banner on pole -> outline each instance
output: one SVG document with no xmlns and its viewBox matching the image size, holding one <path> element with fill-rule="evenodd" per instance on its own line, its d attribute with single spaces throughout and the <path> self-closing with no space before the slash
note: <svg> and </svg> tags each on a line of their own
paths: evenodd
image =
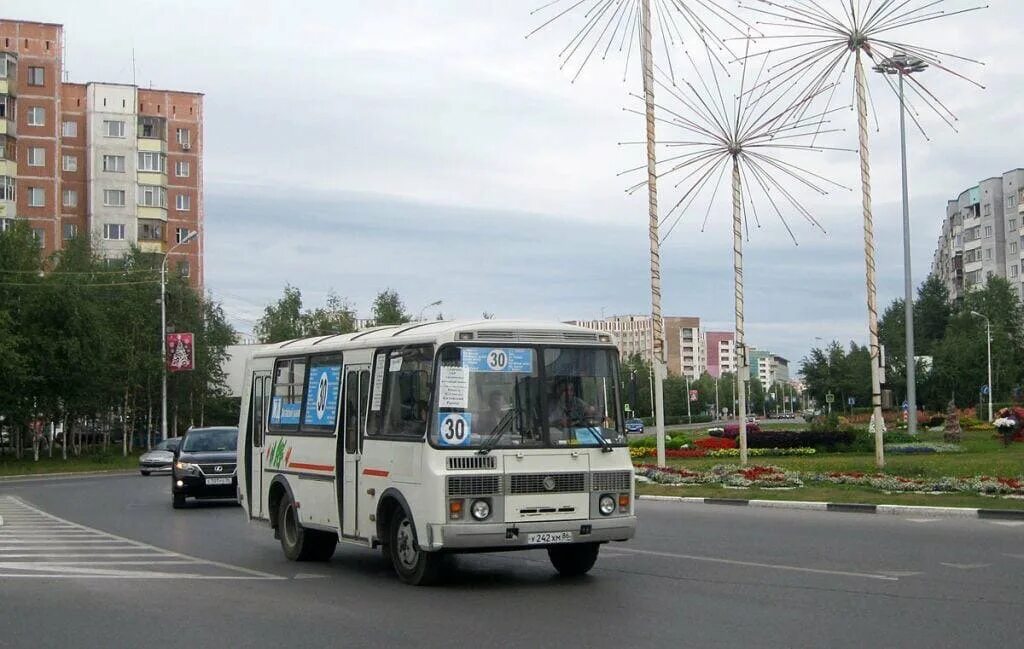
<svg viewBox="0 0 1024 649">
<path fill-rule="evenodd" d="M 689 400 L 692 402 L 696 402 L 698 399 L 698 391 L 696 390 L 690 390 L 689 393 Z"/>
<path fill-rule="evenodd" d="M 173 372 L 192 371 L 194 368 L 194 339 L 192 333 L 173 333 L 167 335 L 166 341 L 167 349 L 167 358 L 168 370 Z"/>
</svg>

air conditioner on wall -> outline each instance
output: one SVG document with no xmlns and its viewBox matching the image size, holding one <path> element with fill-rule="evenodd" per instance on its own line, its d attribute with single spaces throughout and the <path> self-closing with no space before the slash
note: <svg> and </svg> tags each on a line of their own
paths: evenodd
<svg viewBox="0 0 1024 649">
<path fill-rule="evenodd" d="M 190 151 L 190 147 L 191 148 L 189 143 L 183 143 L 181 146 L 182 150 L 185 151 Z"/>
</svg>

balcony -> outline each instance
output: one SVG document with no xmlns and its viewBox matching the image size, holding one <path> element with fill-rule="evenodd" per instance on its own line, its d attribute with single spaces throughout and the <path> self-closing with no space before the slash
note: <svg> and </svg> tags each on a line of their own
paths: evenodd
<svg viewBox="0 0 1024 649">
<path fill-rule="evenodd" d="M 167 150 L 167 142 L 161 139 L 138 137 L 137 142 L 138 150 L 142 152 L 153 152 L 166 154 Z"/>
<path fill-rule="evenodd" d="M 165 222 L 167 221 L 167 209 L 163 207 L 158 207 L 139 205 L 137 208 L 137 217 L 140 219 L 144 219 L 157 220 Z"/>
<path fill-rule="evenodd" d="M 15 123 L 13 120 L 6 118 L 0 118 L 0 135 L 15 137 L 17 136 Z"/>
<path fill-rule="evenodd" d="M 139 185 L 150 185 L 166 187 L 168 182 L 166 173 L 147 171 L 139 171 L 137 174 L 137 181 Z"/>
<path fill-rule="evenodd" d="M 166 246 L 165 242 L 158 240 L 147 241 L 145 240 L 139 240 L 138 245 L 141 252 L 145 253 L 162 254 L 166 252 Z"/>
</svg>

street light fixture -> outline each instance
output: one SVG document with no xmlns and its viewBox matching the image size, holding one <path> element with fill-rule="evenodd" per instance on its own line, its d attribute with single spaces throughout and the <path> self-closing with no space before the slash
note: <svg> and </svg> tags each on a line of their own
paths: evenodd
<svg viewBox="0 0 1024 649">
<path fill-rule="evenodd" d="M 425 310 L 432 307 L 439 306 L 443 303 L 443 300 L 437 300 L 433 302 L 424 306 L 419 312 L 417 317 L 417 321 L 422 321 Z"/>
<path fill-rule="evenodd" d="M 161 419 L 161 441 L 166 440 L 168 436 L 167 393 L 167 375 L 166 296 L 166 276 L 167 264 L 170 254 L 177 248 L 195 239 L 198 235 L 198 231 L 192 230 L 165 253 L 161 266 L 160 278 L 161 292 L 160 298 L 161 310 L 161 338 L 162 382 Z"/>
<path fill-rule="evenodd" d="M 900 120 L 902 179 L 904 271 L 905 298 L 906 383 L 908 414 L 908 433 L 912 435 L 917 434 L 916 373 L 916 365 L 914 349 L 913 302 L 913 289 L 911 267 L 909 206 L 907 162 L 906 132 L 905 125 L 906 105 L 904 95 L 904 76 L 922 72 L 929 66 L 920 59 L 903 53 L 899 53 L 884 59 L 872 69 L 881 74 L 895 74 L 899 76 L 898 86 L 900 105 Z"/>
<path fill-rule="evenodd" d="M 991 344 L 992 340 L 991 331 L 991 326 L 989 318 L 985 315 L 972 310 L 971 315 L 982 318 L 986 321 L 987 345 L 987 359 L 988 403 L 988 421 L 993 421 L 993 395 L 992 376 L 991 353 Z"/>
</svg>

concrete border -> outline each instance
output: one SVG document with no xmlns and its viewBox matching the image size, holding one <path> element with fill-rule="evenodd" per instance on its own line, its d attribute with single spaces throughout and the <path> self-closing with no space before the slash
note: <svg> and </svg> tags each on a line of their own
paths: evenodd
<svg viewBox="0 0 1024 649">
<path fill-rule="evenodd" d="M 115 470 L 72 472 L 66 472 L 23 474 L 4 476 L 0 476 L 0 484 L 6 481 L 14 481 L 43 480 L 53 478 L 101 477 L 106 476 L 127 475 L 138 474 L 139 470 L 121 469 L 113 469 Z"/>
<path fill-rule="evenodd" d="M 652 495 L 638 495 L 637 500 L 672 502 L 691 504 L 701 504 L 823 511 L 847 513 L 903 515 L 922 515 L 935 517 L 1015 520 L 1024 521 L 1024 510 L 896 505 L 886 504 L 836 503 L 809 501 L 753 500 Z"/>
</svg>

